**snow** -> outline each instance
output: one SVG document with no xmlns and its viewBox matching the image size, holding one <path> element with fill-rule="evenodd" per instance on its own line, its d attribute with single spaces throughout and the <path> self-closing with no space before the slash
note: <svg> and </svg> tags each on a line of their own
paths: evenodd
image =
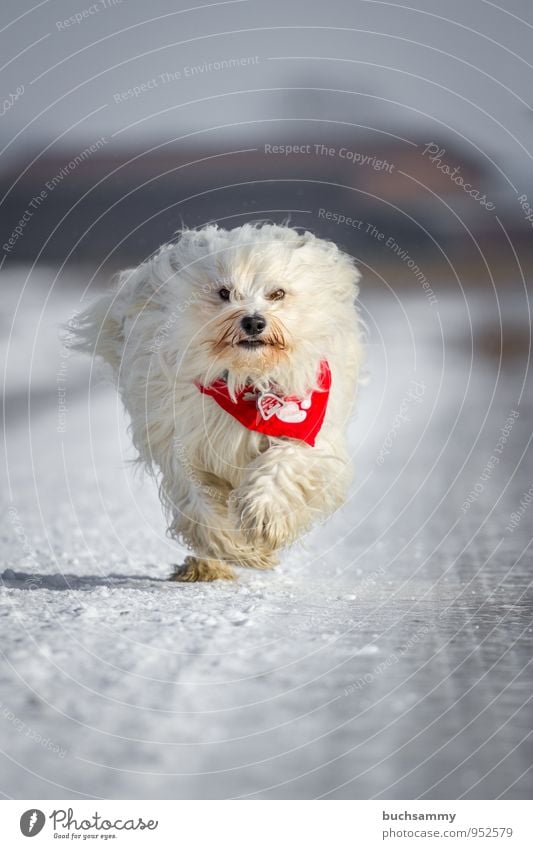
<svg viewBox="0 0 533 849">
<path fill-rule="evenodd" d="M 501 363 L 471 346 L 472 332 L 498 333 L 500 306 L 507 326 L 529 333 L 526 297 L 512 286 L 500 304 L 487 292 L 458 293 L 444 289 L 432 306 L 421 292 L 363 290 L 364 317 L 369 325 L 369 373 L 349 434 L 357 473 L 349 501 L 339 512 L 284 555 L 281 566 L 270 574 L 240 570 L 238 582 L 192 585 L 168 583 L 166 577 L 186 552 L 167 538 L 154 484 L 133 472 L 126 422 L 113 390 L 81 359 L 63 356 L 56 329 L 74 311 L 82 291 L 77 279 L 56 291 L 52 270 L 3 273 L 6 346 L 6 482 L 2 514 L 3 570 L 0 594 L 2 793 L 13 798 L 456 798 L 531 797 L 530 691 L 533 632 L 529 583 L 531 509 L 512 532 L 505 529 L 532 481 L 523 453 L 531 436 L 531 390 L 525 357 L 512 353 Z M 518 411 L 499 454 L 494 451 L 512 410 Z M 477 483 L 482 488 L 466 509 L 461 508 Z M 62 419 L 58 407 L 58 387 L 68 409 Z M 500 461 L 480 480 L 492 455 Z"/>
</svg>

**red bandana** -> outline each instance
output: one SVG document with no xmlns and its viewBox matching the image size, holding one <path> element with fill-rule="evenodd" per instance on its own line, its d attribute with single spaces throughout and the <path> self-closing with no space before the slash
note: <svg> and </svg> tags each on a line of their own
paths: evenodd
<svg viewBox="0 0 533 849">
<path fill-rule="evenodd" d="M 222 378 L 208 386 L 197 383 L 198 389 L 204 394 L 214 399 L 218 405 L 249 429 L 274 437 L 288 437 L 301 440 L 313 447 L 324 420 L 331 383 L 331 373 L 327 361 L 323 360 L 320 365 L 318 380 L 319 389 L 300 399 L 294 396 L 283 397 L 276 395 L 274 391 L 260 392 L 252 387 L 246 387 L 236 394 L 236 402 L 230 397 L 227 384 Z"/>
</svg>

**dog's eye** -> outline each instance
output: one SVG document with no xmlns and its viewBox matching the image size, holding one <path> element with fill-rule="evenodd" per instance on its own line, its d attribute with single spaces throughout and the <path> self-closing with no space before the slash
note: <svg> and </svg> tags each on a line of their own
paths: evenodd
<svg viewBox="0 0 533 849">
<path fill-rule="evenodd" d="M 230 290 L 225 287 L 222 287 L 222 288 L 218 290 L 218 294 L 221 299 L 227 302 L 230 298 Z"/>
<path fill-rule="evenodd" d="M 268 295 L 269 300 L 280 300 L 284 298 L 286 293 L 283 289 L 279 288 L 273 292 Z"/>
</svg>

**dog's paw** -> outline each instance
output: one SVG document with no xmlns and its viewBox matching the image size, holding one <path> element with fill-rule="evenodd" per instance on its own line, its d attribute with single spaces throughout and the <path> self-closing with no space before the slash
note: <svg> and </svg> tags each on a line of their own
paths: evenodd
<svg viewBox="0 0 533 849">
<path fill-rule="evenodd" d="M 298 534 L 298 525 L 297 516 L 288 501 L 282 496 L 278 496 L 275 500 L 269 499 L 253 490 L 248 489 L 243 491 L 236 490 L 230 501 L 230 507 L 239 529 L 250 545 L 256 546 L 261 545 L 271 551 L 275 551 L 288 545 L 295 540 Z"/>
<path fill-rule="evenodd" d="M 168 580 L 178 582 L 209 582 L 217 580 L 234 580 L 236 576 L 232 568 L 222 561 L 192 556 L 187 556 L 183 565 L 176 566 L 173 573 Z"/>
</svg>

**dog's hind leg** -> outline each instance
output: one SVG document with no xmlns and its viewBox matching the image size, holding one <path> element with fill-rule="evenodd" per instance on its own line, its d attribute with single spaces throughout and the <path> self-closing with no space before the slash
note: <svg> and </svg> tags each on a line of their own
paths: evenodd
<svg viewBox="0 0 533 849">
<path fill-rule="evenodd" d="M 218 580 L 231 580 L 235 578 L 235 573 L 231 567 L 226 563 L 222 561 L 210 558 L 193 556 L 187 556 L 183 564 L 175 567 L 173 574 L 169 578 L 170 581 L 183 582 L 208 582 Z"/>
</svg>

